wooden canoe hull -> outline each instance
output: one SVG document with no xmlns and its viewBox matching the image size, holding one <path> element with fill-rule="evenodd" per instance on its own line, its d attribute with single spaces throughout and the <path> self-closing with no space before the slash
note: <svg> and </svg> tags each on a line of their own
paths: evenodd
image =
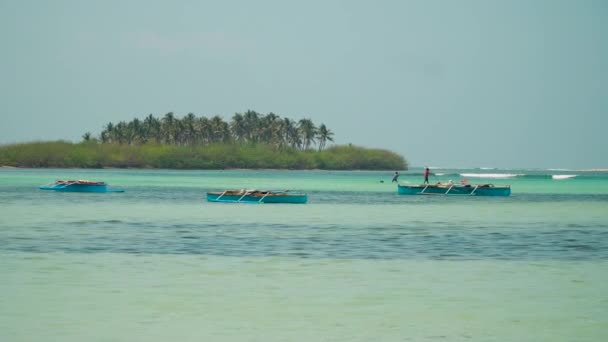
<svg viewBox="0 0 608 342">
<path fill-rule="evenodd" d="M 455 184 L 453 185 L 413 185 L 415 186 L 407 185 L 398 185 L 398 193 L 404 195 L 455 195 L 478 196 L 510 196 L 511 192 L 510 186 L 494 186 L 490 184 L 473 185 L 475 184 L 467 185 Z"/>
<path fill-rule="evenodd" d="M 61 192 L 80 192 L 97 193 L 120 192 L 124 192 L 124 190 L 118 189 L 109 189 L 107 184 L 102 182 L 88 182 L 84 183 L 74 182 L 73 183 L 67 182 L 58 182 L 50 185 L 40 186 L 39 189 L 44 190 L 51 190 Z"/>
<path fill-rule="evenodd" d="M 291 194 L 281 193 L 264 195 L 263 193 L 259 194 L 235 194 L 220 192 L 207 192 L 207 200 L 211 202 L 240 203 L 281 203 L 302 204 L 307 202 L 307 194 Z"/>
</svg>

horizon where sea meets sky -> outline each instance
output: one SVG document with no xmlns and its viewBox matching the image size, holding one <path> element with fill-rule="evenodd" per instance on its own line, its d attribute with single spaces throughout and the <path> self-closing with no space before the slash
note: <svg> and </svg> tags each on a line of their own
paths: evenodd
<svg viewBox="0 0 608 342">
<path fill-rule="evenodd" d="M 414 166 L 526 168 L 608 168 L 604 129 L 608 127 L 606 85 L 608 78 L 608 3 L 600 1 L 468 1 L 454 2 L 434 1 L 330 2 L 238 1 L 128 1 L 85 2 L 75 1 L 34 2 L 1 0 L 0 7 L 1 75 L 0 144 L 59 139 L 78 141 L 87 130 L 97 135 L 106 123 L 174 112 L 179 118 L 191 112 L 199 116 L 219 115 L 229 121 L 233 114 L 251 109 L 263 113 L 271 112 L 297 120 L 310 117 L 317 125 L 323 123 L 335 133 L 335 143 L 388 149 L 403 155 Z"/>
</svg>

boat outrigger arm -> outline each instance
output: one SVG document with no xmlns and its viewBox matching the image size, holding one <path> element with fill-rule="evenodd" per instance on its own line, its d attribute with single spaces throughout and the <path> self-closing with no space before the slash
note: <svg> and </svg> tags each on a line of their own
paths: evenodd
<svg viewBox="0 0 608 342">
<path fill-rule="evenodd" d="M 268 191 L 270 192 L 266 192 L 261 198 L 261 199 L 257 202 L 262 203 L 264 199 L 265 198 L 272 192 Z"/>
<path fill-rule="evenodd" d="M 259 203 L 263 203 L 263 201 L 267 196 L 281 193 L 285 193 L 289 191 L 287 190 L 285 191 L 262 191 L 263 196 L 258 200 Z M 235 202 L 237 203 L 244 202 L 243 200 L 246 196 L 251 195 L 257 192 L 261 192 L 258 190 L 245 190 L 242 194 Z M 226 194 L 232 192 L 229 190 L 225 190 L 214 200 L 218 201 Z"/>
<path fill-rule="evenodd" d="M 64 181 L 58 180 L 58 181 L 42 186 L 39 188 L 46 189 L 61 190 L 66 188 L 70 186 L 80 184 L 80 181 L 74 181 L 72 180 L 68 181 Z"/>
<path fill-rule="evenodd" d="M 78 183 L 75 181 L 68 181 L 66 182 L 58 183 L 56 182 L 45 185 L 45 187 L 52 187 L 55 189 L 63 189 L 67 187 Z"/>
<path fill-rule="evenodd" d="M 307 203 L 307 195 L 300 193 L 293 194 L 287 190 L 267 190 L 245 189 L 238 190 L 227 190 L 220 192 L 207 192 L 207 200 L 211 202 L 247 203 Z"/>
<path fill-rule="evenodd" d="M 450 191 L 456 185 L 452 183 L 443 195 L 448 195 Z M 479 186 L 480 185 L 475 185 L 474 189 L 467 195 L 471 196 L 475 195 L 475 192 Z M 420 193 L 420 194 L 424 194 L 425 190 L 430 186 L 427 184 Z M 432 193 L 432 194 L 438 194 L 441 195 L 441 193 Z M 431 194 L 430 192 L 426 194 Z"/>
<path fill-rule="evenodd" d="M 509 196 L 511 193 L 511 189 L 509 185 L 499 186 L 495 186 L 492 184 L 480 184 L 468 185 L 450 183 L 448 184 L 435 184 L 413 185 L 409 185 L 399 184 L 397 189 L 399 194 L 408 195 L 446 195 L 450 196 L 454 195 L 467 196 Z"/>
<path fill-rule="evenodd" d="M 235 201 L 233 202 L 239 203 L 248 195 L 255 193 L 258 190 L 245 190 L 241 196 Z M 225 195 L 230 192 L 232 192 L 230 190 L 226 190 L 222 192 L 215 200 L 218 201 Z M 257 202 L 260 202 L 261 203 L 265 197 L 269 195 L 271 192 L 269 191 L 264 194 L 264 196 Z"/>
<path fill-rule="evenodd" d="M 125 191 L 121 189 L 108 189 L 108 184 L 104 182 L 100 182 L 83 180 L 70 180 L 66 181 L 62 180 L 57 180 L 57 181 L 48 185 L 40 186 L 39 189 L 44 190 L 52 190 L 62 192 L 94 192 L 98 193 L 121 192 Z"/>
<path fill-rule="evenodd" d="M 228 191 L 227 189 L 226 191 L 222 192 L 222 194 L 218 197 L 215 199 L 218 200 L 225 195 Z"/>
</svg>

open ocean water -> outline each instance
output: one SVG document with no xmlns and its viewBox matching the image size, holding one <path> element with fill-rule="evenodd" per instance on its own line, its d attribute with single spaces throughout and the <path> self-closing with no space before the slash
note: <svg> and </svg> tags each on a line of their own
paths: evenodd
<svg viewBox="0 0 608 342">
<path fill-rule="evenodd" d="M 395 183 L 391 184 L 392 172 L 334 171 L 225 171 L 0 169 L 0 341 L 483 341 L 608 341 L 608 172 L 561 170 L 432 169 L 431 182 L 467 179 L 472 183 L 511 184 L 512 196 L 503 198 L 422 196 L 398 196 Z M 205 192 L 234 188 L 291 189 L 309 193 L 308 205 L 206 203 Z M 104 181 L 127 192 L 102 194 L 59 193 L 37 189 L 58 179 L 84 179 Z M 400 183 L 419 184 L 423 180 L 421 168 L 401 174 Z"/>
</svg>

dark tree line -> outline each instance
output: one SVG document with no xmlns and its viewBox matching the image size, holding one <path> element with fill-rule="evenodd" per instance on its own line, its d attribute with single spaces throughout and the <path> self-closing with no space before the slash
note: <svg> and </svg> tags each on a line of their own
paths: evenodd
<svg viewBox="0 0 608 342">
<path fill-rule="evenodd" d="M 310 119 L 301 119 L 297 122 L 288 118 L 282 118 L 274 113 L 262 114 L 249 110 L 244 113 L 235 113 L 230 122 L 226 122 L 218 115 L 208 118 L 203 116 L 198 117 L 191 113 L 180 119 L 170 112 L 159 118 L 151 114 L 141 120 L 136 118 L 129 122 L 122 121 L 116 124 L 110 122 L 104 128 L 99 137 L 100 143 L 111 144 L 139 145 L 151 143 L 185 146 L 204 145 L 216 143 L 235 143 L 250 144 L 261 143 L 283 148 L 289 148 L 307 150 L 315 147 L 322 151 L 328 142 L 333 141 L 334 133 L 323 124 L 317 127 Z M 83 135 L 84 141 L 93 139 L 92 134 L 88 132 Z"/>
</svg>

